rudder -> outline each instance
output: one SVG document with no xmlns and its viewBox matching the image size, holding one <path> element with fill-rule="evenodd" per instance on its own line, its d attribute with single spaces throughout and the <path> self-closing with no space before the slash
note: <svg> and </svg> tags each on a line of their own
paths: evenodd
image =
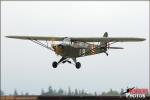
<svg viewBox="0 0 150 100">
<path fill-rule="evenodd" d="M 100 47 L 107 49 L 107 42 L 101 42 L 100 45 Z M 106 31 L 103 36 L 104 37 L 108 38 L 106 37 L 108 37 L 108 33 Z"/>
</svg>

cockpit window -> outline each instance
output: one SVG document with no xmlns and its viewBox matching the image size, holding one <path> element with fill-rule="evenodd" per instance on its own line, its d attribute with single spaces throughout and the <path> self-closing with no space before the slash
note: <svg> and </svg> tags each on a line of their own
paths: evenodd
<svg viewBox="0 0 150 100">
<path fill-rule="evenodd" d="M 65 40 L 62 41 L 62 44 L 66 45 L 70 45 L 71 43 L 71 39 L 67 37 L 63 39 Z"/>
</svg>

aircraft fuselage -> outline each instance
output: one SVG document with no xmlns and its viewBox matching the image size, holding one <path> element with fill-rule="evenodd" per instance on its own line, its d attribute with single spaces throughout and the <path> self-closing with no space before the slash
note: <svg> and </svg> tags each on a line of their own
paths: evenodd
<svg viewBox="0 0 150 100">
<path fill-rule="evenodd" d="M 69 45 L 65 45 L 59 44 L 54 46 L 53 45 L 54 50 L 57 55 L 60 55 L 67 58 L 75 58 L 79 57 L 92 55 L 102 53 L 106 51 L 108 49 L 100 47 L 100 45 L 96 45 L 90 44 L 91 45 L 86 48 L 77 48 L 73 46 Z"/>
</svg>

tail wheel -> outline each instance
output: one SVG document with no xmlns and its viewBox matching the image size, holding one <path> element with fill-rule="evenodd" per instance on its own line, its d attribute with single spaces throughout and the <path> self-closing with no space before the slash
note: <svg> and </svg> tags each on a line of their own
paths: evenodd
<svg viewBox="0 0 150 100">
<path fill-rule="evenodd" d="M 52 63 L 53 68 L 57 68 L 58 63 L 55 61 Z"/>
<path fill-rule="evenodd" d="M 76 68 L 79 69 L 81 66 L 80 62 L 77 62 L 76 64 Z"/>
</svg>

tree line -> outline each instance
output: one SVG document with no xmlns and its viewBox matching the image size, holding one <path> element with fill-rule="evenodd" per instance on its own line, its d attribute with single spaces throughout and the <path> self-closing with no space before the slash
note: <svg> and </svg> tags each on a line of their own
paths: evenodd
<svg viewBox="0 0 150 100">
<path fill-rule="evenodd" d="M 61 88 L 57 89 L 57 90 L 52 88 L 52 86 L 49 86 L 46 92 L 44 89 L 41 89 L 41 91 L 40 95 L 43 96 L 101 96 L 99 95 L 104 96 L 120 96 L 120 95 L 123 90 L 122 88 L 121 91 L 121 92 L 116 91 L 111 89 L 110 90 L 106 92 L 102 92 L 101 94 L 96 92 L 91 93 L 86 91 L 83 89 L 82 90 L 76 89 L 72 90 L 69 86 L 67 91 Z M 22 92 L 20 93 L 15 89 L 13 94 L 8 94 L 11 96 L 27 96 L 31 95 L 29 96 L 34 95 L 27 92 L 25 93 Z M 5 91 L 0 90 L 0 95 L 2 96 L 7 95 L 3 92 Z"/>
</svg>

